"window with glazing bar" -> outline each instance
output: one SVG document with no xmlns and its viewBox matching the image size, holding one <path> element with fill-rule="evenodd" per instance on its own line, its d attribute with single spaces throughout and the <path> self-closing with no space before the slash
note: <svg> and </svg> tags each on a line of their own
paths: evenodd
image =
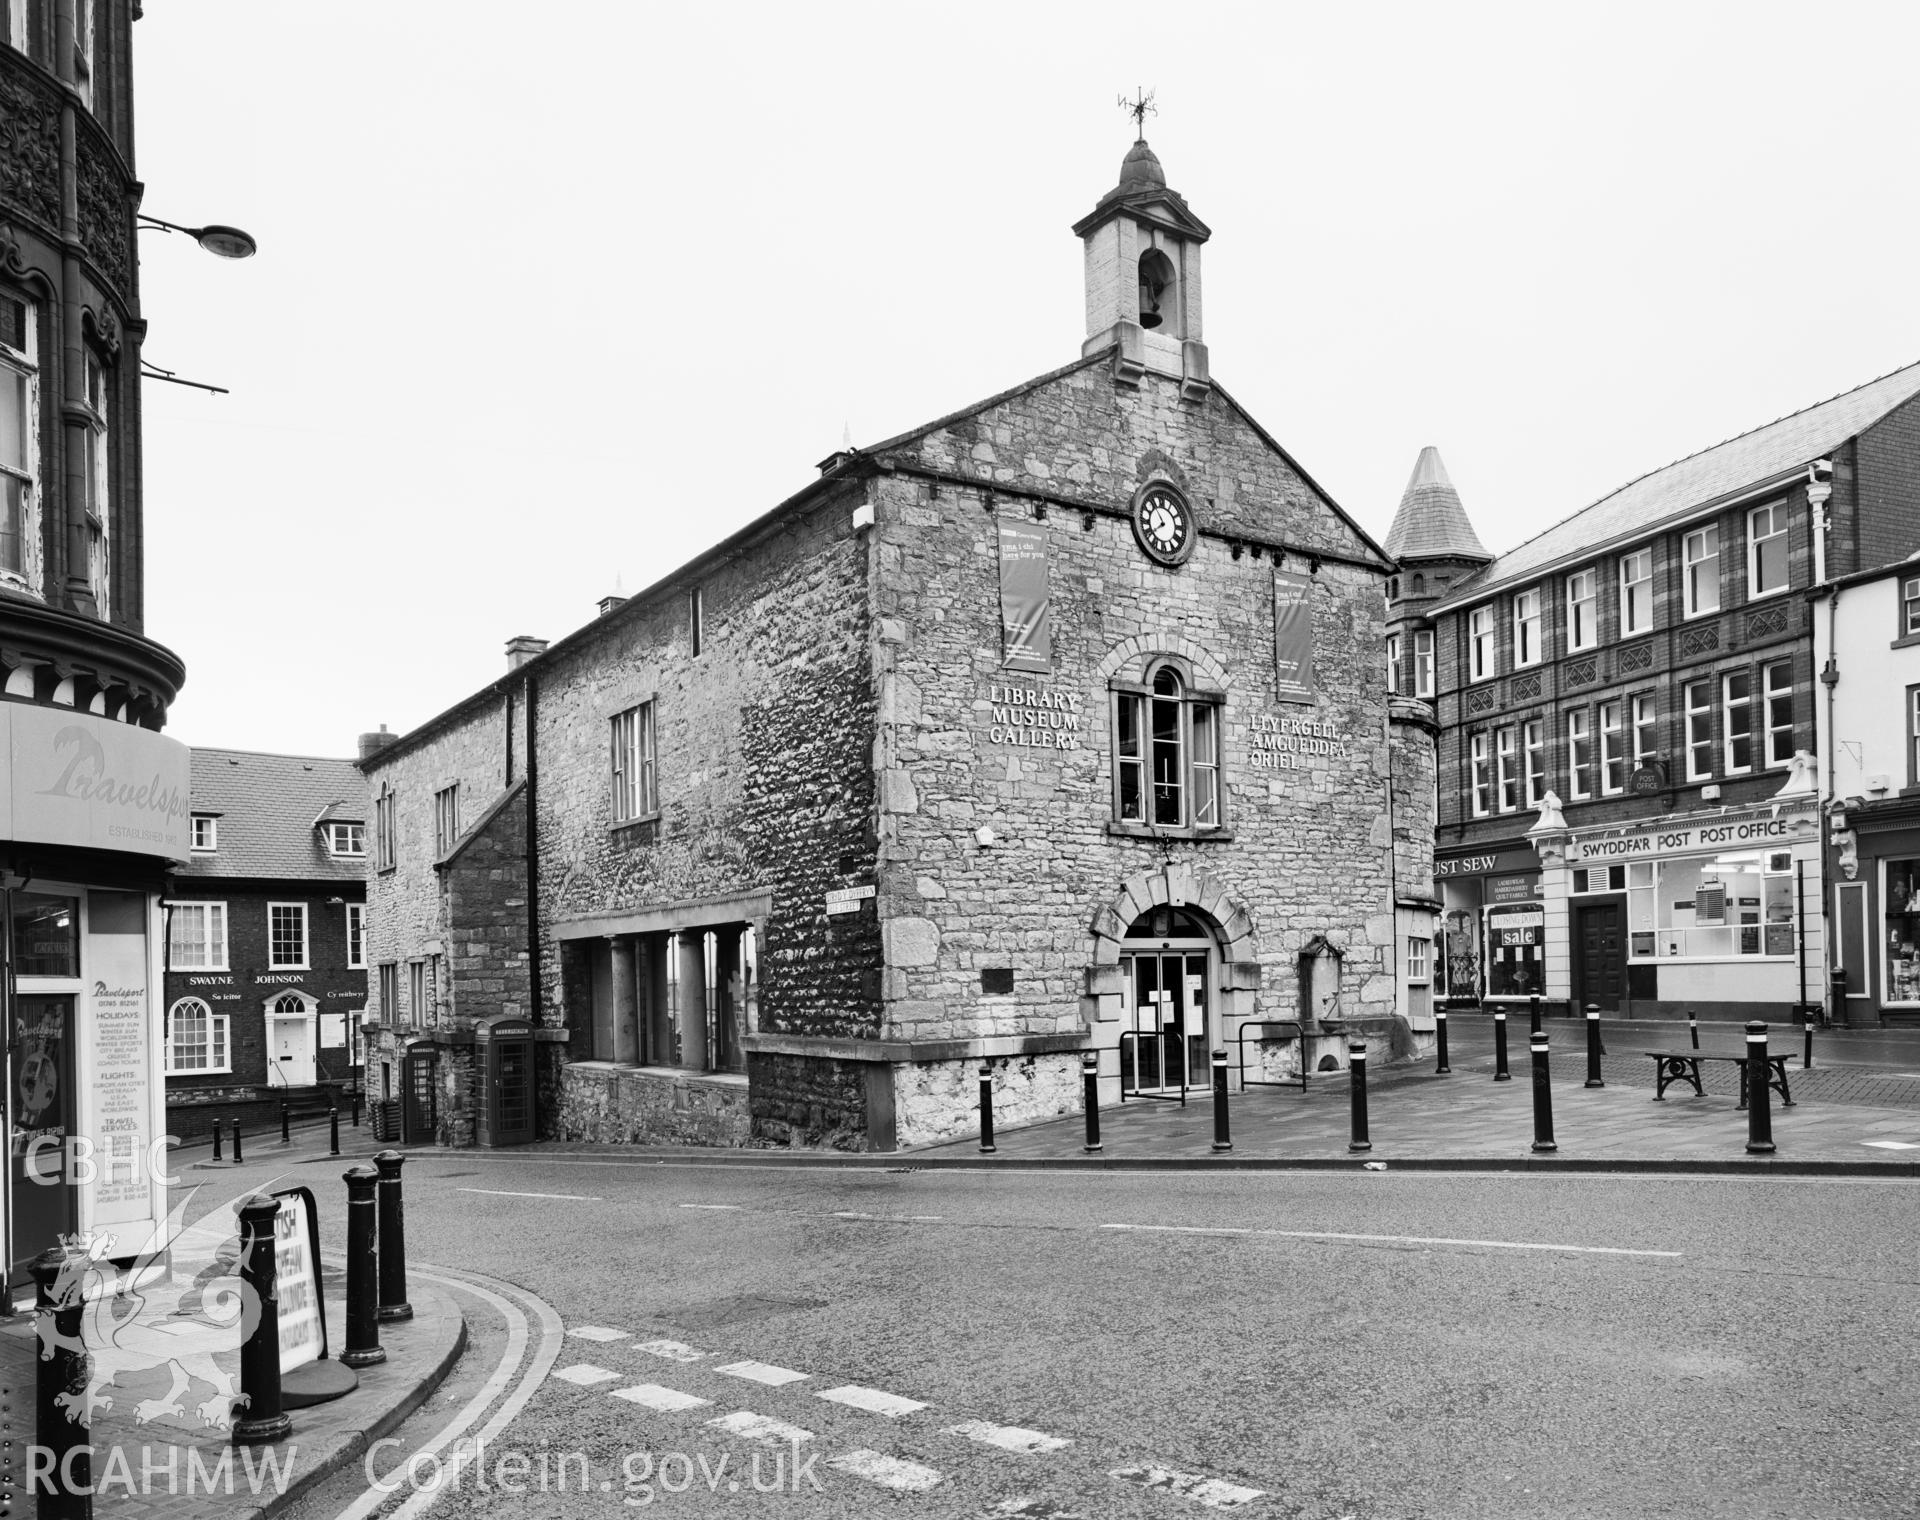
<svg viewBox="0 0 1920 1520">
<path fill-rule="evenodd" d="M 1118 822 L 1200 830 L 1218 829 L 1223 825 L 1218 697 L 1191 689 L 1172 665 L 1162 665 L 1153 671 L 1147 688 L 1117 687 L 1114 692 L 1114 812 Z"/>
</svg>

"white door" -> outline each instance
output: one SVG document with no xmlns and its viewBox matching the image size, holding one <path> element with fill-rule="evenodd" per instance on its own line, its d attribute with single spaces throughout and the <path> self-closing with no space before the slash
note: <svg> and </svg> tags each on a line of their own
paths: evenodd
<svg viewBox="0 0 1920 1520">
<path fill-rule="evenodd" d="M 312 1035 L 307 1017 L 303 1014 L 294 1016 L 277 1015 L 272 1018 L 271 1056 L 276 1074 L 269 1073 L 269 1083 L 276 1086 L 297 1087 L 313 1085 L 316 1079 L 315 1056 Z"/>
</svg>

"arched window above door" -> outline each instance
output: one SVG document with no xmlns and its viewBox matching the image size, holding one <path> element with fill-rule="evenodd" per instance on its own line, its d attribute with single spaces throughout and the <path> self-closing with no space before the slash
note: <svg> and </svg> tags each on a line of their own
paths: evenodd
<svg viewBox="0 0 1920 1520">
<path fill-rule="evenodd" d="M 1202 836 L 1222 831 L 1225 826 L 1221 726 L 1224 698 L 1220 693 L 1197 689 L 1180 663 L 1169 657 L 1151 658 L 1134 678 L 1118 677 L 1111 683 L 1113 751 L 1113 815 L 1117 831 Z"/>
</svg>

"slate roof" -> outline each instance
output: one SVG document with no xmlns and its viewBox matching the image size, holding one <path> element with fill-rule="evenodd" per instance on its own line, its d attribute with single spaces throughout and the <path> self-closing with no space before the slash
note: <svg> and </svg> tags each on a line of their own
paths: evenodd
<svg viewBox="0 0 1920 1520">
<path fill-rule="evenodd" d="M 1480 542 L 1435 447 L 1422 448 L 1384 544 L 1385 552 L 1396 558 L 1448 558 L 1486 561 L 1492 558 Z"/>
<path fill-rule="evenodd" d="M 364 882 L 366 860 L 330 856 L 316 824 L 323 818 L 364 822 L 366 782 L 351 760 L 197 748 L 191 754 L 191 811 L 217 815 L 216 851 L 197 855 L 173 874 L 180 878 L 263 878 Z"/>
<path fill-rule="evenodd" d="M 1644 536 L 1694 515 L 1749 488 L 1788 475 L 1832 451 L 1920 393 L 1920 363 L 1915 363 L 1637 478 L 1501 556 L 1456 589 L 1434 612 L 1454 608 L 1498 585 L 1522 581 L 1559 563 L 1572 561 L 1606 545 Z"/>
</svg>

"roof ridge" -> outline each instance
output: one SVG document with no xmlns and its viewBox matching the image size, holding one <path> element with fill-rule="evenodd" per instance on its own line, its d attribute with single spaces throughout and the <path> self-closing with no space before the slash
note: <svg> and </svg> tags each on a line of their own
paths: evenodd
<svg viewBox="0 0 1920 1520">
<path fill-rule="evenodd" d="M 354 757 L 289 753 L 285 752 L 244 750 L 225 746 L 195 745 L 189 743 L 187 747 L 194 753 L 204 754 L 235 755 L 267 759 L 281 759 L 337 763 L 352 766 L 356 763 Z"/>
</svg>

